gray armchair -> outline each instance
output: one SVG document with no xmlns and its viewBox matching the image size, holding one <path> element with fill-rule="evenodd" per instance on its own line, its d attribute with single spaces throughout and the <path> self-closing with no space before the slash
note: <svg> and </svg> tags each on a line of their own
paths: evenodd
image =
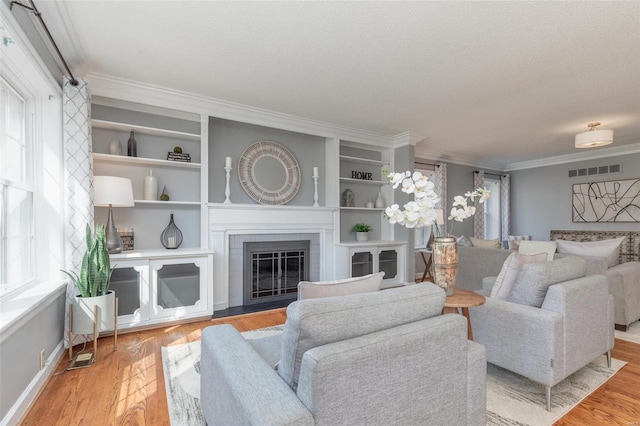
<svg viewBox="0 0 640 426">
<path fill-rule="evenodd" d="M 524 283 L 530 286 L 546 281 L 542 286 L 546 292 L 541 294 L 542 302 L 540 307 L 487 297 L 485 305 L 469 309 L 475 340 L 486 348 L 488 362 L 526 377 L 546 386 L 546 408 L 550 412 L 552 387 L 605 352 L 610 367 L 610 350 L 614 345 L 614 320 L 613 297 L 609 295 L 606 276 L 600 275 L 585 276 L 586 266 L 584 259 L 569 256 L 560 260 L 538 264 L 524 265 L 517 280 L 526 280 L 539 272 L 537 283 Z M 486 288 L 483 294 L 488 295 Z"/>
<path fill-rule="evenodd" d="M 230 325 L 208 327 L 202 332 L 201 403 L 208 425 L 317 425 L 393 424 L 484 425 L 486 414 L 486 356 L 482 345 L 467 341 L 466 320 L 458 315 L 440 315 L 444 302 L 444 291 L 432 284 L 420 284 L 363 294 L 302 300 L 292 303 L 287 310 L 287 321 L 281 336 L 247 341 Z M 279 360 L 278 367 L 274 369 L 274 360 Z"/>
</svg>

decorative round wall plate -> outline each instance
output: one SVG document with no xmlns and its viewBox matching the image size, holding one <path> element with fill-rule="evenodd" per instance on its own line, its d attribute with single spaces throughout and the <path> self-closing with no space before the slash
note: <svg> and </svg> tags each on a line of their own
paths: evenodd
<svg viewBox="0 0 640 426">
<path fill-rule="evenodd" d="M 297 161 L 288 149 L 279 143 L 271 141 L 260 141 L 248 147 L 238 159 L 238 175 L 241 186 L 252 199 L 261 204 L 281 205 L 290 201 L 298 192 L 300 185 L 300 169 Z"/>
</svg>

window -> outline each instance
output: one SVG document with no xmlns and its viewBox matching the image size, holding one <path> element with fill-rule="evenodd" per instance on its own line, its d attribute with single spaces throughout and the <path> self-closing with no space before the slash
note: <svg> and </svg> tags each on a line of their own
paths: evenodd
<svg viewBox="0 0 640 426">
<path fill-rule="evenodd" d="M 501 239 L 501 226 L 500 207 L 501 203 L 500 190 L 500 180 L 490 179 L 485 179 L 485 187 L 491 191 L 491 195 L 488 200 L 484 204 L 485 225 L 484 232 L 484 239 Z"/>
<path fill-rule="evenodd" d="M 12 290 L 35 280 L 34 255 L 34 218 L 33 209 L 34 203 L 33 170 L 33 132 L 28 129 L 27 122 L 29 104 L 4 78 L 0 78 L 0 261 L 0 297 Z"/>
</svg>

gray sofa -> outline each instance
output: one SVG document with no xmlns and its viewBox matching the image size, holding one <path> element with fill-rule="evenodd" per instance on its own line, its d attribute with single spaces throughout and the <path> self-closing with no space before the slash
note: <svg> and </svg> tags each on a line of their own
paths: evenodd
<svg viewBox="0 0 640 426">
<path fill-rule="evenodd" d="M 541 306 L 515 302 L 513 289 L 509 301 L 487 297 L 485 305 L 469 309 L 475 341 L 486 347 L 488 362 L 526 377 L 546 386 L 546 408 L 550 412 L 552 387 L 602 354 L 607 353 L 607 359 L 610 366 L 610 350 L 614 345 L 614 327 L 613 298 L 608 292 L 607 279 L 602 275 L 586 276 L 586 261 L 576 256 L 568 256 L 561 260 L 536 264 L 524 265 L 517 279 L 523 281 L 521 289 L 542 288 L 549 284 L 546 294 L 535 291 L 534 297 L 543 297 Z"/>
<path fill-rule="evenodd" d="M 282 335 L 248 341 L 229 325 L 207 327 L 202 334 L 201 385 L 201 404 L 208 425 L 382 425 L 394 424 L 411 425 L 484 425 L 486 417 L 486 356 L 483 346 L 467 340 L 466 320 L 460 315 L 440 315 L 444 302 L 444 292 L 433 284 L 420 284 L 369 293 L 295 301 L 287 309 L 287 319 Z"/>
<path fill-rule="evenodd" d="M 626 332 L 628 325 L 640 318 L 640 262 L 633 261 L 619 264 L 613 267 L 608 267 L 605 261 L 600 258 L 587 258 L 588 262 L 587 267 L 587 276 L 603 274 L 607 277 L 609 292 L 614 298 L 615 328 Z M 476 291 L 483 289 L 483 280 L 487 281 L 484 286 L 491 286 L 493 282 L 489 277 L 496 277 L 499 273 L 505 260 L 513 252 L 509 250 L 474 247 L 459 247 L 459 254 L 456 286 L 465 289 Z M 554 259 L 564 258 L 565 254 L 556 253 Z"/>
</svg>

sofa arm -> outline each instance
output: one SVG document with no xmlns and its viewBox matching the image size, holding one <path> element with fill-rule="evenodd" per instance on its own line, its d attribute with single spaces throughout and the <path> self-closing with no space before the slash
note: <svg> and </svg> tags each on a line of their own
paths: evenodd
<svg viewBox="0 0 640 426">
<path fill-rule="evenodd" d="M 202 333 L 201 376 L 201 404 L 207 425 L 314 425 L 313 416 L 297 397 L 293 390 L 280 378 L 278 374 L 231 325 L 219 325 L 205 328 Z"/>
<path fill-rule="evenodd" d="M 614 344 L 614 328 L 613 297 L 609 295 L 607 279 L 604 275 L 593 275 L 572 280 L 550 286 L 542 305 L 542 309 L 560 312 L 564 317 L 563 325 L 565 334 L 565 345 L 567 349 L 567 355 L 563 359 L 563 367 L 566 375 L 571 374 L 595 358 L 611 349 Z"/>
<path fill-rule="evenodd" d="M 525 376 L 540 383 L 552 382 L 553 372 L 552 360 L 563 358 L 563 315 L 560 313 L 487 297 L 485 305 L 469 308 L 474 340 L 486 348 L 488 362 Z"/>
<path fill-rule="evenodd" d="M 487 370 L 486 351 L 484 346 L 472 341 L 468 341 L 467 360 L 467 425 L 486 425 L 486 374 Z"/>
</svg>

